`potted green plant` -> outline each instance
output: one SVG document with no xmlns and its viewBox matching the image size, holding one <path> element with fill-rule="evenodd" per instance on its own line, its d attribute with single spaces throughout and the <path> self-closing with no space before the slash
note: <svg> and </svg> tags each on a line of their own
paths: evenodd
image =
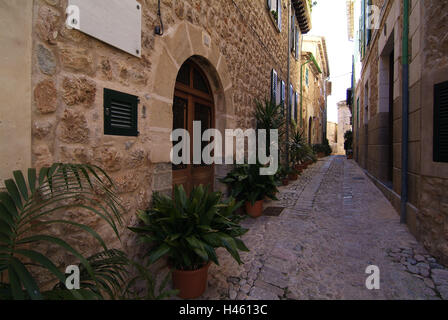
<svg viewBox="0 0 448 320">
<path fill-rule="evenodd" d="M 353 157 L 353 132 L 351 131 L 347 131 L 344 135 L 344 148 L 346 152 L 347 158 L 348 159 L 352 159 Z"/>
<path fill-rule="evenodd" d="M 259 164 L 244 164 L 236 166 L 224 179 L 220 180 L 229 186 L 230 191 L 230 195 L 240 201 L 245 201 L 246 213 L 252 217 L 256 218 L 262 215 L 263 204 L 266 197 L 273 200 L 277 200 L 275 195 L 278 191 L 275 175 L 260 175 L 260 169 L 263 167 Z"/>
<path fill-rule="evenodd" d="M 277 178 L 281 183 L 283 186 L 287 186 L 289 183 L 289 181 L 288 176 L 290 172 L 290 168 L 285 166 L 280 166 L 280 167 L 277 174 Z"/>
<path fill-rule="evenodd" d="M 49 167 L 43 167 L 38 171 L 31 167 L 27 172 L 13 171 L 13 178 L 4 181 L 5 189 L 0 195 L 0 300 L 92 300 L 115 299 L 124 285 L 128 260 L 122 251 L 109 248 L 105 240 L 96 230 L 76 219 L 69 218 L 64 213 L 70 210 L 88 213 L 103 221 L 110 229 L 108 236 L 120 239 L 118 228 L 122 225 L 121 213 L 123 208 L 118 199 L 113 182 L 104 170 L 96 166 L 84 164 L 70 164 L 56 163 Z M 44 248 L 40 245 L 45 242 L 62 254 L 70 254 L 79 261 L 80 275 L 80 289 L 70 290 L 65 286 L 66 276 L 60 269 L 59 261 L 53 257 L 47 257 Z M 76 237 L 80 239 L 90 236 L 101 249 L 93 255 L 86 256 L 78 247 L 74 239 L 69 240 L 59 231 L 66 226 L 83 231 L 83 237 Z M 45 277 L 51 285 L 43 287 L 39 281 L 39 276 Z"/>
<path fill-rule="evenodd" d="M 288 176 L 289 180 L 294 181 L 296 181 L 298 179 L 299 171 L 294 168 L 290 168 Z"/>
<path fill-rule="evenodd" d="M 139 235 L 142 241 L 153 245 L 154 249 L 148 252 L 150 263 L 154 263 L 163 257 L 168 257 L 168 262 L 174 269 L 172 276 L 174 288 L 179 290 L 179 297 L 186 299 L 193 299 L 201 296 L 206 289 L 208 269 L 212 262 L 219 266 L 218 258 L 215 250 L 220 247 L 225 248 L 238 263 L 243 264 L 238 251 L 250 251 L 239 237 L 246 233 L 247 229 L 242 228 L 239 223 L 242 218 L 235 214 L 235 210 L 241 205 L 233 197 L 223 202 L 221 192 L 209 192 L 207 188 L 200 186 L 194 188 L 189 197 L 182 186 L 175 186 L 173 198 L 154 193 L 151 208 L 146 211 L 139 211 L 137 214 L 143 226 L 134 227 L 129 229 Z"/>
</svg>

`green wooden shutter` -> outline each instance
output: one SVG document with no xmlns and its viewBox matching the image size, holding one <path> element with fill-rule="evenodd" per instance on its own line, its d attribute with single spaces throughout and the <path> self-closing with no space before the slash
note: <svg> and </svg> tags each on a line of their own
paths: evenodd
<svg viewBox="0 0 448 320">
<path fill-rule="evenodd" d="M 289 90 L 289 105 L 288 107 L 290 114 L 291 119 L 294 119 L 294 113 L 292 107 L 293 109 L 293 87 L 291 83 Z"/>
<path fill-rule="evenodd" d="M 282 30 L 282 7 L 281 0 L 277 0 L 277 12 L 278 16 L 277 25 L 280 31 Z"/>
<path fill-rule="evenodd" d="M 448 81 L 446 82 L 435 85 L 434 92 L 434 135 L 433 139 L 434 145 L 433 149 L 434 151 L 434 162 L 448 162 Z"/>
<path fill-rule="evenodd" d="M 368 0 L 368 4 L 366 7 L 366 46 L 369 46 L 370 44 L 372 33 L 372 31 L 370 27 L 370 6 L 372 6 L 372 0 Z"/>
<path fill-rule="evenodd" d="M 299 45 L 299 37 L 300 33 L 298 28 L 296 25 L 295 32 L 295 55 L 296 59 L 298 59 L 300 58 Z"/>
<path fill-rule="evenodd" d="M 139 136 L 138 127 L 138 109 L 139 97 L 120 92 L 108 89 L 104 89 L 104 134 L 107 135 L 130 136 Z"/>
<path fill-rule="evenodd" d="M 365 0 L 361 0 L 361 27 L 360 31 L 361 35 L 361 49 L 360 51 L 362 59 L 364 57 L 365 49 L 365 28 L 366 24 L 365 13 Z"/>
<path fill-rule="evenodd" d="M 291 51 L 292 53 L 295 49 L 295 15 L 293 11 L 291 19 L 291 33 L 290 37 L 291 47 Z"/>
<path fill-rule="evenodd" d="M 280 91 L 282 110 L 282 114 L 285 115 L 285 102 L 286 94 L 285 89 L 286 91 L 285 84 L 285 83 L 282 79 L 281 84 L 281 93 Z"/>
<path fill-rule="evenodd" d="M 299 123 L 298 112 L 298 94 L 296 91 L 294 94 L 294 120 L 298 123 Z"/>
</svg>

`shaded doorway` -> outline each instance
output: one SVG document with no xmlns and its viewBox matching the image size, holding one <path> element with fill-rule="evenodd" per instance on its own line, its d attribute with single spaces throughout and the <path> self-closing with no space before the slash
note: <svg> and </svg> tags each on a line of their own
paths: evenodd
<svg viewBox="0 0 448 320">
<path fill-rule="evenodd" d="M 182 66 L 179 71 L 176 82 L 173 105 L 173 130 L 178 129 L 186 129 L 190 135 L 190 153 L 191 155 L 190 164 L 173 165 L 173 186 L 182 184 L 189 195 L 193 187 L 200 185 L 209 186 L 210 190 L 213 190 L 214 184 L 214 165 L 198 164 L 193 164 L 193 121 L 201 121 L 201 134 L 207 130 L 215 127 L 214 104 L 211 88 L 206 76 L 198 65 L 191 60 L 187 60 Z M 210 142 L 202 142 L 201 151 L 206 145 Z"/>
<path fill-rule="evenodd" d="M 311 117 L 309 118 L 308 131 L 308 144 L 311 145 L 312 145 L 312 138 L 313 126 L 312 128 L 313 124 L 313 118 Z"/>
</svg>

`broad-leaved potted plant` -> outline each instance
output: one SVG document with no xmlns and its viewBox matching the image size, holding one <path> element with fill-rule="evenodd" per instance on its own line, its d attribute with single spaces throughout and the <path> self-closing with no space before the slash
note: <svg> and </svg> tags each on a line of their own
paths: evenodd
<svg viewBox="0 0 448 320">
<path fill-rule="evenodd" d="M 225 248 L 238 263 L 243 264 L 238 251 L 249 251 L 240 237 L 248 231 L 240 226 L 241 217 L 235 214 L 236 209 L 242 204 L 231 198 L 226 201 L 222 201 L 222 194 L 218 192 L 209 192 L 207 188 L 202 186 L 195 187 L 189 197 L 182 186 L 175 186 L 173 198 L 155 193 L 153 197 L 152 206 L 148 211 L 139 211 L 138 216 L 143 225 L 129 229 L 138 234 L 143 242 L 151 244 L 154 248 L 148 253 L 150 262 L 153 263 L 166 256 L 169 263 L 174 269 L 172 276 L 174 288 L 179 290 L 179 297 L 186 299 L 192 299 L 200 297 L 206 289 L 208 270 L 211 263 L 219 264 L 218 257 L 215 250 L 221 247 Z"/>
</svg>

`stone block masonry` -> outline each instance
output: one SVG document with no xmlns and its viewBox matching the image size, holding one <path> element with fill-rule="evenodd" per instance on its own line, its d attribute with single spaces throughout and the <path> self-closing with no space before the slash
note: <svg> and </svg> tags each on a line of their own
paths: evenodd
<svg viewBox="0 0 448 320">
<path fill-rule="evenodd" d="M 164 36 L 155 36 L 154 27 L 160 23 L 157 14 L 157 1 L 141 0 L 142 18 L 142 47 L 141 58 L 137 58 L 75 30 L 68 29 L 65 25 L 66 0 L 37 0 L 29 4 L 30 20 L 32 24 L 26 35 L 16 35 L 21 40 L 28 36 L 31 45 L 27 49 L 31 63 L 28 75 L 30 85 L 28 102 L 20 103 L 29 112 L 29 129 L 32 140 L 22 146 L 29 159 L 26 166 L 43 167 L 55 162 L 78 162 L 98 165 L 106 170 L 114 180 L 126 210 L 123 219 L 128 225 L 134 223 L 136 209 L 147 209 L 154 191 L 170 194 L 172 186 L 172 171 L 170 161 L 170 135 L 173 123 L 172 104 L 177 73 L 184 62 L 191 58 L 202 68 L 210 84 L 215 106 L 216 126 L 218 130 L 239 128 L 244 129 L 255 127 L 254 113 L 255 101 L 271 97 L 271 71 L 275 68 L 280 79 L 286 82 L 288 54 L 287 0 L 280 1 L 283 7 L 281 18 L 283 27 L 281 33 L 272 21 L 265 1 L 231 1 L 211 0 L 161 1 L 161 10 L 164 26 Z M 138 137 L 129 137 L 104 135 L 103 91 L 107 88 L 140 97 L 138 109 Z M 136 256 L 136 239 L 124 226 L 121 232 L 125 251 Z M 291 83 L 299 83 L 300 63 L 291 57 Z M 104 235 L 108 231 L 97 221 L 89 221 L 89 225 Z M 228 169 L 217 167 L 215 177 L 222 177 Z M 96 243 L 86 238 L 82 246 L 91 246 L 94 252 Z M 119 241 L 111 239 L 110 247 L 120 246 Z M 9 164 L 3 171 L 18 169 Z M 48 247 L 47 254 L 51 257 L 55 254 Z M 223 190 L 222 185 L 215 183 L 216 189 Z M 58 257 L 60 262 L 68 257 Z M 73 240 L 79 235 L 71 234 Z"/>
</svg>

